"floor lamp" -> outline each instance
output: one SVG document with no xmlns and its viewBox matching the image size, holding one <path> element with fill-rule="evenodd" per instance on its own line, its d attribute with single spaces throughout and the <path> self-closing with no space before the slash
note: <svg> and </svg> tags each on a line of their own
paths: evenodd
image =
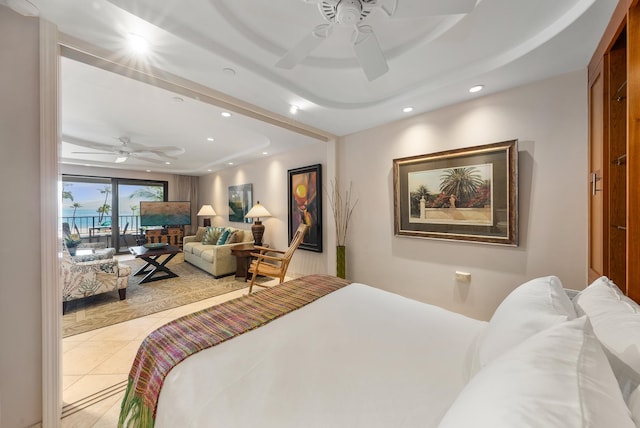
<svg viewBox="0 0 640 428">
<path fill-rule="evenodd" d="M 247 218 L 256 218 L 251 228 L 254 239 L 254 245 L 261 246 L 262 244 L 262 238 L 264 233 L 265 227 L 260 220 L 261 217 L 271 217 L 271 214 L 258 201 L 256 205 L 253 206 L 245 216 Z"/>
<path fill-rule="evenodd" d="M 211 221 L 210 217 L 215 216 L 216 214 L 212 206 L 210 205 L 203 205 L 197 214 L 197 216 L 204 216 L 203 224 L 206 228 L 207 227 L 211 226 Z"/>
</svg>

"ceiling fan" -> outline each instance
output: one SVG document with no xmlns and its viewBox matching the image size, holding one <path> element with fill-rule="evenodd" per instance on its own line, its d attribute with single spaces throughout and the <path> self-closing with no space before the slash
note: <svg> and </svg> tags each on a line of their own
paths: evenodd
<svg viewBox="0 0 640 428">
<path fill-rule="evenodd" d="M 317 3 L 320 12 L 328 23 L 318 25 L 304 38 L 277 62 L 275 66 L 286 69 L 291 69 L 305 59 L 309 54 L 326 40 L 332 32 L 334 25 L 354 26 L 354 30 L 351 41 L 355 55 L 369 81 L 373 81 L 387 72 L 389 68 L 381 48 L 372 27 L 363 23 L 375 9 L 380 9 L 388 16 L 392 18 L 406 18 L 439 15 L 466 14 L 472 11 L 478 0 L 301 0 L 307 3 Z"/>
<path fill-rule="evenodd" d="M 129 137 L 124 136 L 116 138 L 122 143 L 119 145 L 113 145 L 91 142 L 68 136 L 63 136 L 63 141 L 76 145 L 92 149 L 97 151 L 83 152 L 75 151 L 74 154 L 107 155 L 116 155 L 115 163 L 120 163 L 125 162 L 128 158 L 133 158 L 148 162 L 163 164 L 172 160 L 177 160 L 176 156 L 185 152 L 184 148 L 176 146 L 166 146 L 154 147 L 132 142 Z"/>
</svg>

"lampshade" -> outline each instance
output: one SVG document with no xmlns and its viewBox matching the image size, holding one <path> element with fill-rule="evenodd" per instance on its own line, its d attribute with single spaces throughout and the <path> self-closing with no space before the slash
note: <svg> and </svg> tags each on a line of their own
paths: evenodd
<svg viewBox="0 0 640 428">
<path fill-rule="evenodd" d="M 249 211 L 245 216 L 247 218 L 258 218 L 256 219 L 267 217 L 271 217 L 271 215 L 265 207 L 258 201 Z"/>
<path fill-rule="evenodd" d="M 206 227 L 211 226 L 211 221 L 208 217 L 216 215 L 215 211 L 211 205 L 203 205 L 197 214 L 197 216 L 203 216 L 207 217 L 203 221 L 203 225 Z"/>
<path fill-rule="evenodd" d="M 210 205 L 203 205 L 197 214 L 197 216 L 216 216 L 216 214 L 212 206 Z"/>
<path fill-rule="evenodd" d="M 247 218 L 257 218 L 251 228 L 254 239 L 254 244 L 258 246 L 262 246 L 262 238 L 264 234 L 265 227 L 260 220 L 260 217 L 270 217 L 271 215 L 265 207 L 260 204 L 259 200 L 256 205 L 253 206 L 245 216 Z"/>
</svg>

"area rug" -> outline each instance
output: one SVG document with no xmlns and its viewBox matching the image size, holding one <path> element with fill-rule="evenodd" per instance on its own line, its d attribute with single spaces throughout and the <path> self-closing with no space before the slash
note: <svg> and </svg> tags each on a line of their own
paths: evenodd
<svg viewBox="0 0 640 428">
<path fill-rule="evenodd" d="M 217 279 L 205 272 L 188 263 L 184 262 L 182 254 L 179 254 L 166 265 L 179 277 L 139 284 L 141 276 L 129 276 L 126 300 L 120 300 L 116 291 L 89 297 L 69 302 L 67 310 L 63 317 L 63 338 L 110 325 L 119 323 L 227 293 L 236 290 L 247 287 L 248 283 L 236 278 L 232 275 Z M 132 273 L 144 264 L 141 259 L 119 262 L 132 267 Z"/>
</svg>

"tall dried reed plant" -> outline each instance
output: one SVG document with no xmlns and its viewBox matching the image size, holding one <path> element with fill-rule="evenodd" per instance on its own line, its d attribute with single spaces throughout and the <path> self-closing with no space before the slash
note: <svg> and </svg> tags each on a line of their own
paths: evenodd
<svg viewBox="0 0 640 428">
<path fill-rule="evenodd" d="M 328 197 L 333 213 L 336 230 L 336 240 L 338 246 L 345 246 L 347 237 L 348 228 L 353 211 L 358 201 L 357 199 L 352 202 L 352 183 L 349 184 L 349 188 L 343 196 L 336 181 L 331 180 L 331 188 Z"/>
</svg>

